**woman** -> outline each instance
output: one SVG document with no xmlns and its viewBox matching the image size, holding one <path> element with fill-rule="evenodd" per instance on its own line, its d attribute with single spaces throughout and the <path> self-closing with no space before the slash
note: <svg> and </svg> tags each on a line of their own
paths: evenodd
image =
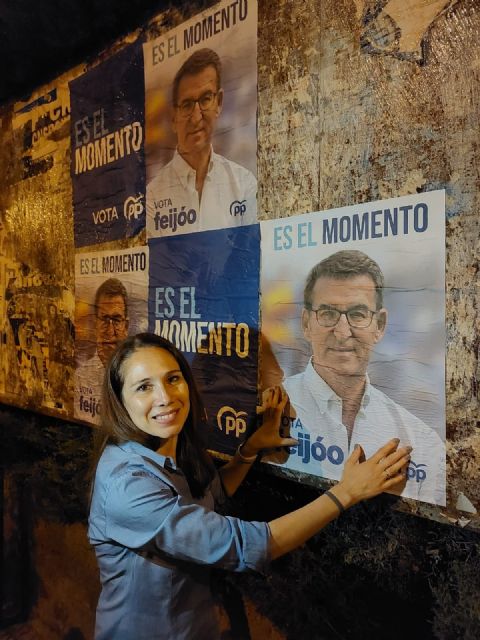
<svg viewBox="0 0 480 640">
<path fill-rule="evenodd" d="M 300 545 L 349 506 L 393 487 L 402 481 L 409 459 L 409 449 L 397 449 L 399 441 L 391 441 L 367 461 L 361 462 L 362 451 L 359 446 L 346 462 L 342 480 L 333 488 L 306 506 L 270 522 L 249 522 L 215 513 L 214 507 L 223 497 L 234 493 L 262 449 L 296 444 L 295 440 L 279 436 L 280 417 L 288 397 L 279 389 L 272 390 L 265 402 L 263 424 L 237 451 L 233 459 L 217 472 L 200 443 L 198 432 L 205 413 L 188 364 L 180 352 L 170 342 L 152 334 L 141 334 L 125 339 L 106 368 L 103 392 L 102 438 L 100 443 L 89 518 L 89 538 L 96 551 L 102 585 L 97 611 L 95 639 L 100 640 L 181 640 L 185 639 L 212 640 L 219 637 L 209 586 L 209 568 L 216 567 L 238 571 L 251 569 L 262 571 L 270 561 Z"/>
</svg>

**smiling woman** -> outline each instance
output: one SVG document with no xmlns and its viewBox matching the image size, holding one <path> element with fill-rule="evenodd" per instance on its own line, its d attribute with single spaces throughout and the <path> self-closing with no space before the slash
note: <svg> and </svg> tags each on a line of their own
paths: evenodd
<svg viewBox="0 0 480 640">
<path fill-rule="evenodd" d="M 178 437 L 189 414 L 190 406 L 188 385 L 176 360 L 170 352 L 156 347 L 146 347 L 140 351 L 135 352 L 122 366 L 122 375 L 124 382 L 122 393 L 123 404 L 133 423 L 142 431 L 158 438 L 160 443 L 156 453 L 175 458 Z"/>
<path fill-rule="evenodd" d="M 398 449 L 398 440 L 390 441 L 367 461 L 362 461 L 362 451 L 359 446 L 346 462 L 344 476 L 336 486 L 306 506 L 270 522 L 250 522 L 218 514 L 214 508 L 236 490 L 263 449 L 296 444 L 294 439 L 281 437 L 279 430 L 281 416 L 288 398 L 280 388 L 271 389 L 264 396 L 262 425 L 239 448 L 234 458 L 217 472 L 199 439 L 199 426 L 205 418 L 205 412 L 188 364 L 182 354 L 169 341 L 153 334 L 138 334 L 122 342 L 106 367 L 102 403 L 102 428 L 98 442 L 89 521 L 89 537 L 97 555 L 102 585 L 97 611 L 95 638 L 99 640 L 184 640 L 215 640 L 219 635 L 209 584 L 209 568 L 217 567 L 234 571 L 265 570 L 269 561 L 299 546 L 349 506 L 397 485 L 404 477 L 409 458 L 408 449 Z"/>
</svg>

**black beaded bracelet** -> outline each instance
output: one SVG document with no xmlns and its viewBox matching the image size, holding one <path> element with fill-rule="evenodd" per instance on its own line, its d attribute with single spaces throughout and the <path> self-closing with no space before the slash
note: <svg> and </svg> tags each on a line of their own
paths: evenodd
<svg viewBox="0 0 480 640">
<path fill-rule="evenodd" d="M 324 492 L 324 495 L 328 496 L 335 504 L 339 510 L 340 513 L 343 513 L 345 510 L 345 508 L 339 499 L 329 490 L 328 490 Z"/>
</svg>

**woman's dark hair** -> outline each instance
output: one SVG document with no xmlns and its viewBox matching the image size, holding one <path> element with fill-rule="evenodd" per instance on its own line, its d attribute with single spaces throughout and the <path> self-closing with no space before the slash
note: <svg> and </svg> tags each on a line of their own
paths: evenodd
<svg viewBox="0 0 480 640">
<path fill-rule="evenodd" d="M 123 374 L 123 364 L 129 357 L 142 348 L 154 347 L 166 350 L 175 358 L 189 388 L 190 410 L 185 423 L 178 437 L 177 450 L 177 464 L 182 470 L 186 477 L 193 497 L 197 498 L 202 497 L 214 476 L 214 465 L 205 450 L 200 434 L 200 424 L 206 421 L 205 410 L 189 365 L 182 353 L 170 341 L 151 333 L 141 333 L 130 337 L 122 341 L 107 365 L 103 381 L 101 411 L 101 428 L 95 438 L 94 469 L 105 448 L 110 443 L 117 444 L 132 440 L 154 449 L 158 447 L 158 439 L 140 430 L 132 421 L 122 402 Z"/>
</svg>

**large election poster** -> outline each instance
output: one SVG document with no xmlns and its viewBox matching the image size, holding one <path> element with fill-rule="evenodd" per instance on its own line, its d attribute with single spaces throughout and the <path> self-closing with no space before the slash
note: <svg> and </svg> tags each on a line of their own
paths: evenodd
<svg viewBox="0 0 480 640">
<path fill-rule="evenodd" d="M 75 289 L 76 293 L 75 330 L 75 357 L 76 361 L 74 411 L 75 417 L 97 425 L 99 421 L 101 387 L 106 363 L 115 350 L 119 342 L 129 335 L 147 330 L 148 249 L 146 246 L 132 249 L 83 253 L 78 253 L 75 257 Z"/>
<path fill-rule="evenodd" d="M 368 457 L 391 438 L 398 437 L 402 444 L 413 446 L 403 496 L 441 505 L 445 505 L 445 408 L 444 387 L 445 325 L 444 321 L 445 215 L 444 191 L 419 194 L 261 223 L 262 245 L 261 287 L 262 293 L 262 354 L 261 379 L 263 388 L 282 381 L 290 399 L 290 411 L 283 425 L 299 441 L 282 463 L 286 468 L 331 479 L 340 479 L 345 459 L 359 443 Z"/>
<path fill-rule="evenodd" d="M 199 231 L 248 225 L 256 222 L 256 183 L 257 37 L 257 6 L 255 1 L 224 1 L 144 45 L 147 197 L 147 237 L 171 236 Z"/>
<path fill-rule="evenodd" d="M 73 190 L 75 247 L 81 247 L 137 235 L 145 226 L 144 120 L 144 96 L 143 63 L 140 44 L 127 46 L 114 56 L 70 83 L 71 101 L 71 171 Z"/>
<path fill-rule="evenodd" d="M 208 422 L 204 434 L 208 447 L 218 452 L 232 453 L 255 424 L 256 414 L 257 383 L 260 239 L 258 224 L 245 227 L 182 235 L 177 237 L 153 239 L 149 242 L 150 255 L 149 330 L 170 340 L 183 352 L 191 364 L 195 378 L 206 406 Z"/>
</svg>

